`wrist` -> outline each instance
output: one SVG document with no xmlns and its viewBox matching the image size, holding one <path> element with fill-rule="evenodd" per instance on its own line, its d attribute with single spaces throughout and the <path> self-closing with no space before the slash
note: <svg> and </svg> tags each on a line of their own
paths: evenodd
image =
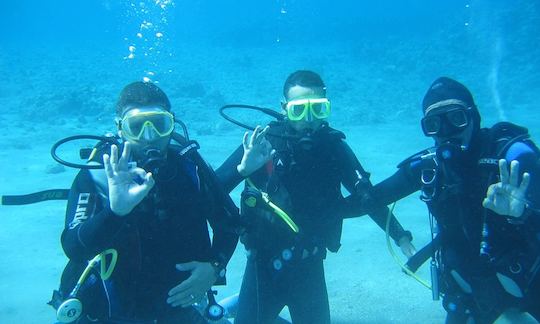
<svg viewBox="0 0 540 324">
<path fill-rule="evenodd" d="M 245 165 L 244 165 L 241 163 L 237 165 L 236 169 L 239 174 L 243 177 L 244 177 L 244 178 L 248 176 L 247 171 L 246 173 Z"/>
<path fill-rule="evenodd" d="M 130 213 L 132 211 L 128 210 L 123 210 L 119 208 L 114 207 L 111 205 L 110 204 L 110 209 L 113 215 L 117 217 L 123 217 Z"/>
<path fill-rule="evenodd" d="M 518 216 L 507 216 L 506 218 L 508 223 L 518 225 L 524 224 L 528 218 L 533 212 L 533 211 L 527 204 L 520 215 Z"/>
<path fill-rule="evenodd" d="M 399 239 L 399 240 L 396 241 L 396 245 L 399 246 L 400 246 L 405 243 L 409 243 L 412 242 L 413 236 L 412 238 L 412 233 L 409 231 L 404 231 Z"/>
</svg>

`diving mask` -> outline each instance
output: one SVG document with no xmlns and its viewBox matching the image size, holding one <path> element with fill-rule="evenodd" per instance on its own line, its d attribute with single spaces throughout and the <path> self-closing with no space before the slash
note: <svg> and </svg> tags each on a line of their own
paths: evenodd
<svg viewBox="0 0 540 324">
<path fill-rule="evenodd" d="M 136 108 L 128 110 L 120 121 L 120 126 L 123 135 L 126 139 L 136 141 L 146 137 L 145 133 L 157 134 L 160 137 L 165 137 L 170 135 L 174 129 L 174 117 L 171 113 L 160 108 L 141 109 Z"/>
<path fill-rule="evenodd" d="M 310 120 L 317 119 L 325 119 L 329 117 L 331 112 L 331 106 L 330 101 L 326 98 L 319 98 L 315 99 L 299 99 L 290 101 L 286 103 L 286 107 L 287 115 L 288 119 L 292 121 Z"/>
<path fill-rule="evenodd" d="M 425 116 L 421 121 L 423 131 L 426 136 L 448 136 L 459 132 L 470 124 L 469 117 L 466 109 L 459 107 L 454 109 L 446 110 L 442 113 L 430 114 Z"/>
</svg>

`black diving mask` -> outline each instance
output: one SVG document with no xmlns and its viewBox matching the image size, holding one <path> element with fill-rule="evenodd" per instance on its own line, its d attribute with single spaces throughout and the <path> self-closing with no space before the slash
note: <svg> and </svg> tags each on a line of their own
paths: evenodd
<svg viewBox="0 0 540 324">
<path fill-rule="evenodd" d="M 432 113 L 427 115 L 421 120 L 422 130 L 426 136 L 435 137 L 433 136 L 442 137 L 446 137 L 454 135 L 461 132 L 470 124 L 470 120 L 468 112 L 470 108 L 465 109 L 458 105 L 456 108 L 451 109 L 438 113 Z"/>
</svg>

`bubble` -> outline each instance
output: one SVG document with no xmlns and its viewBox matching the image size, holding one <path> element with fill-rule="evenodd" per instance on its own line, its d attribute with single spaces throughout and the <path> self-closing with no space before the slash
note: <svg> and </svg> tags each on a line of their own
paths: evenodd
<svg viewBox="0 0 540 324">
<path fill-rule="evenodd" d="M 136 47 L 132 45 L 128 47 L 128 49 L 132 54 L 136 49 Z"/>
<path fill-rule="evenodd" d="M 159 32 L 158 32 L 155 34 L 157 38 L 159 38 L 163 37 L 163 33 Z"/>
<path fill-rule="evenodd" d="M 132 53 L 131 53 L 127 56 L 128 59 L 132 59 L 136 56 Z"/>
<path fill-rule="evenodd" d="M 142 33 L 138 32 L 140 33 L 138 33 L 135 35 L 139 38 L 142 38 L 143 37 Z"/>
<path fill-rule="evenodd" d="M 143 82 L 151 82 L 151 79 L 145 76 L 144 78 L 143 76 Z"/>
<path fill-rule="evenodd" d="M 141 23 L 140 28 L 141 30 L 146 29 L 148 29 L 152 27 L 153 25 L 152 23 L 145 20 Z"/>
<path fill-rule="evenodd" d="M 151 76 L 154 76 L 156 74 L 154 72 L 150 71 L 148 71 L 147 74 Z"/>
</svg>

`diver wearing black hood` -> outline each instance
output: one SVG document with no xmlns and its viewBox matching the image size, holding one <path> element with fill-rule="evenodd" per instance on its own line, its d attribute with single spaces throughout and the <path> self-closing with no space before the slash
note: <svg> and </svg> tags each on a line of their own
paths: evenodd
<svg viewBox="0 0 540 324">
<path fill-rule="evenodd" d="M 352 195 L 362 197 L 370 186 L 369 175 L 362 167 L 346 142 L 344 134 L 330 127 L 326 121 L 330 114 L 330 103 L 326 97 L 326 88 L 319 75 L 310 71 L 297 71 L 289 76 L 284 86 L 283 110 L 287 120 L 270 124 L 267 138 L 275 151 L 273 160 L 248 178 L 242 196 L 241 213 L 246 225 L 246 232 L 241 238 L 249 254 L 239 299 L 238 314 L 234 323 L 245 324 L 260 324 L 273 323 L 282 309 L 287 305 L 294 323 L 331 323 L 323 263 L 327 251 L 337 252 L 339 248 L 343 219 L 339 211 L 344 201 L 341 191 L 342 184 Z M 227 188 L 231 190 L 242 180 L 234 168 L 240 161 L 242 148 L 240 148 L 217 170 Z M 394 218 L 389 232 L 405 253 L 411 253 L 414 249 L 410 242 L 412 238 L 410 232 L 404 230 Z M 389 210 L 385 206 L 373 211 L 370 215 L 383 230 Z"/>
<path fill-rule="evenodd" d="M 397 173 L 373 187 L 372 194 L 374 199 L 385 205 L 398 200 L 418 190 L 422 192 L 421 199 L 427 204 L 433 223 L 432 229 L 436 244 L 433 250 L 433 263 L 437 267 L 444 307 L 448 314 L 447 323 L 464 323 L 471 318 L 477 323 L 492 323 L 503 313 L 512 308 L 529 313 L 540 321 L 539 269 L 540 265 L 540 152 L 528 136 L 527 129 L 505 122 L 499 123 L 491 128 L 480 128 L 480 115 L 469 90 L 457 81 L 444 77 L 434 81 L 424 97 L 422 127 L 425 135 L 435 138 L 435 146 L 417 154 L 401 163 Z M 511 169 L 509 173 L 508 166 L 512 160 Z M 435 291 L 433 296 L 438 297 L 439 292 Z"/>
</svg>

